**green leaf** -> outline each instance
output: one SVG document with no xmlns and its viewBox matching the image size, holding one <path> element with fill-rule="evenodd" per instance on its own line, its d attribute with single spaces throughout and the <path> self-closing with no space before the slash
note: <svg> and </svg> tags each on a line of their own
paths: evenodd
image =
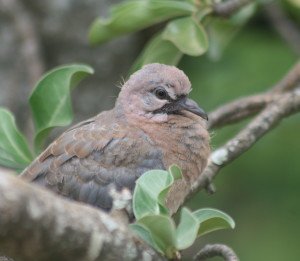
<svg viewBox="0 0 300 261">
<path fill-rule="evenodd" d="M 120 4 L 116 5 L 111 9 L 109 18 L 105 19 L 99 18 L 95 20 L 91 26 L 89 34 L 89 41 L 93 44 L 100 44 L 113 38 L 130 32 L 134 32 L 171 18 L 190 14 L 197 9 L 191 4 L 178 1 L 168 0 L 132 0 L 130 1 L 126 1 Z"/>
<path fill-rule="evenodd" d="M 14 159 L 12 155 L 11 155 L 6 151 L 2 148 L 0 146 L 0 166 L 8 167 L 9 168 L 14 169 L 19 172 L 23 170 L 28 164 L 17 163 Z"/>
<path fill-rule="evenodd" d="M 151 235 L 151 236 L 154 241 L 160 252 L 164 253 L 168 258 L 172 258 L 175 256 L 176 250 L 176 232 L 175 225 L 171 217 L 160 215 L 148 215 L 137 221 L 137 223 L 147 228 Z"/>
<path fill-rule="evenodd" d="M 0 108 L 0 165 L 12 168 L 19 169 L 25 168 L 28 164 L 32 161 L 33 157 L 26 140 L 22 134 L 18 129 L 16 125 L 14 117 L 11 112 L 3 108 Z"/>
<path fill-rule="evenodd" d="M 162 212 L 158 203 L 158 196 L 161 191 L 172 182 L 172 178 L 170 174 L 166 171 L 160 170 L 152 170 L 145 173 L 137 180 L 133 196 L 133 211 L 136 219 L 138 220 L 146 215 L 153 214 L 158 214 Z"/>
<path fill-rule="evenodd" d="M 222 211 L 210 208 L 203 208 L 193 212 L 193 216 L 200 222 L 200 227 L 198 232 L 198 236 L 201 236 L 205 234 L 209 233 L 213 231 L 222 229 L 231 228 L 233 229 L 235 227 L 235 223 L 233 219 L 228 215 Z"/>
<path fill-rule="evenodd" d="M 250 18 L 254 15 L 258 5 L 256 2 L 252 2 L 240 9 L 240 10 L 230 17 L 230 22 L 236 25 L 242 26 L 247 22 L 248 22 Z"/>
<path fill-rule="evenodd" d="M 208 39 L 205 30 L 201 24 L 196 21 L 191 17 L 186 17 L 170 21 L 164 30 L 162 36 L 163 39 L 171 41 L 179 50 L 185 54 L 193 56 L 197 56 L 201 55 L 207 51 L 208 47 Z"/>
<path fill-rule="evenodd" d="M 168 172 L 173 176 L 174 180 L 174 181 L 182 178 L 183 176 L 182 177 L 182 172 L 180 168 L 175 164 L 173 164 L 169 167 Z"/>
<path fill-rule="evenodd" d="M 158 34 L 152 38 L 148 43 L 134 63 L 134 64 L 131 69 L 131 73 L 134 72 L 139 69 L 144 65 L 151 63 L 161 63 L 171 65 L 177 65 L 181 58 L 183 54 L 182 53 L 176 46 L 169 41 L 163 40 L 161 34 Z"/>
<path fill-rule="evenodd" d="M 35 147 L 38 152 L 43 145 L 45 139 L 53 127 L 60 126 L 65 126 L 71 123 L 73 117 L 70 94 L 70 89 L 72 88 L 88 75 L 93 73 L 93 69 L 86 65 L 75 64 L 58 67 L 45 74 L 37 84 L 30 97 L 29 102 L 32 110 L 36 133 L 35 136 Z"/>
<path fill-rule="evenodd" d="M 148 228 L 144 226 L 141 224 L 134 223 L 129 225 L 132 231 L 136 234 L 143 240 L 148 244 L 158 251 L 161 252 L 160 248 L 158 247 L 152 237 L 151 233 Z"/>
<path fill-rule="evenodd" d="M 169 184 L 165 184 L 165 186 L 161 191 L 158 196 L 158 201 L 160 205 L 161 207 L 162 205 L 162 209 L 166 209 L 165 201 L 168 193 L 170 189 L 174 182 L 175 181 L 182 178 L 182 174 L 181 169 L 176 165 L 174 164 L 169 167 L 168 171 L 170 175 L 170 177 Z"/>
<path fill-rule="evenodd" d="M 193 244 L 197 237 L 198 231 L 200 226 L 200 222 L 194 217 L 193 213 L 188 210 L 187 208 L 182 208 L 181 213 L 180 222 L 176 230 L 176 248 L 179 250 L 185 249 L 189 247 Z"/>
<path fill-rule="evenodd" d="M 160 210 L 159 206 L 156 201 L 155 198 L 151 197 L 141 186 L 137 185 L 136 186 L 134 191 L 133 200 L 133 209 L 134 215 L 137 220 L 148 214 L 159 214 Z"/>
<path fill-rule="evenodd" d="M 165 204 L 166 195 L 171 187 L 175 180 L 182 178 L 181 170 L 175 165 L 171 165 L 168 172 L 163 170 L 152 170 L 145 173 L 137 180 L 133 196 L 133 211 L 136 219 L 138 220 L 147 215 L 162 214 L 168 215 L 168 210 Z"/>
</svg>

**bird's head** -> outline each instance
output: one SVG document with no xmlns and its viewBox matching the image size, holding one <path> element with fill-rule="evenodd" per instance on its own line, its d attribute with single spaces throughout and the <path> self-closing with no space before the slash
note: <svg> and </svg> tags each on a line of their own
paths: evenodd
<svg viewBox="0 0 300 261">
<path fill-rule="evenodd" d="M 162 122 L 167 121 L 170 115 L 197 115 L 207 120 L 207 114 L 200 108 L 196 102 L 187 97 L 191 89 L 190 81 L 184 72 L 173 66 L 155 63 L 146 65 L 140 70 L 134 73 L 124 85 L 121 90 L 116 104 L 120 111 L 135 118 L 152 120 L 158 122 Z"/>
</svg>

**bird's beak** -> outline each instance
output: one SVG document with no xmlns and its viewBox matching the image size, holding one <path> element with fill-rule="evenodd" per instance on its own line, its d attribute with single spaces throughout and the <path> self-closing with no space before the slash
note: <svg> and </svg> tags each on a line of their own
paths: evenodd
<svg viewBox="0 0 300 261">
<path fill-rule="evenodd" d="M 185 110 L 186 110 L 195 114 L 201 117 L 206 120 L 208 120 L 208 116 L 206 112 L 201 108 L 199 106 L 196 102 L 190 99 L 185 97 L 177 101 L 180 108 L 180 109 Z"/>
</svg>

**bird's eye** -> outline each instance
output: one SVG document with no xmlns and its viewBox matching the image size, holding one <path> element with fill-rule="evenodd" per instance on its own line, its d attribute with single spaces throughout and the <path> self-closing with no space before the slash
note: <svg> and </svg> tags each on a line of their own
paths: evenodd
<svg viewBox="0 0 300 261">
<path fill-rule="evenodd" d="M 169 96 L 168 95 L 165 89 L 161 88 L 156 88 L 154 92 L 157 98 L 161 99 L 165 99 Z"/>
</svg>

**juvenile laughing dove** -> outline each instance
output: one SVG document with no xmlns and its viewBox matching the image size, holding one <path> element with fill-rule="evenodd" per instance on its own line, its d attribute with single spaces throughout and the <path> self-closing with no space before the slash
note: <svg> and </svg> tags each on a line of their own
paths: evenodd
<svg viewBox="0 0 300 261">
<path fill-rule="evenodd" d="M 65 132 L 57 139 L 34 161 L 21 174 L 22 179 L 34 182 L 48 188 L 65 197 L 90 204 L 105 210 L 110 210 L 112 206 L 111 189 L 120 190 L 125 187 L 132 191 L 137 178 L 147 171 L 153 169 L 166 169 L 173 164 L 177 164 L 182 170 L 184 178 L 174 184 L 169 193 L 166 202 L 172 213 L 176 211 L 187 193 L 191 185 L 201 173 L 206 165 L 210 151 L 209 142 L 209 135 L 206 127 L 207 115 L 193 100 L 186 98 L 191 89 L 191 84 L 185 73 L 175 67 L 161 64 L 148 64 L 132 75 L 122 88 L 113 110 L 103 112 L 88 120 L 81 122 Z"/>
</svg>

